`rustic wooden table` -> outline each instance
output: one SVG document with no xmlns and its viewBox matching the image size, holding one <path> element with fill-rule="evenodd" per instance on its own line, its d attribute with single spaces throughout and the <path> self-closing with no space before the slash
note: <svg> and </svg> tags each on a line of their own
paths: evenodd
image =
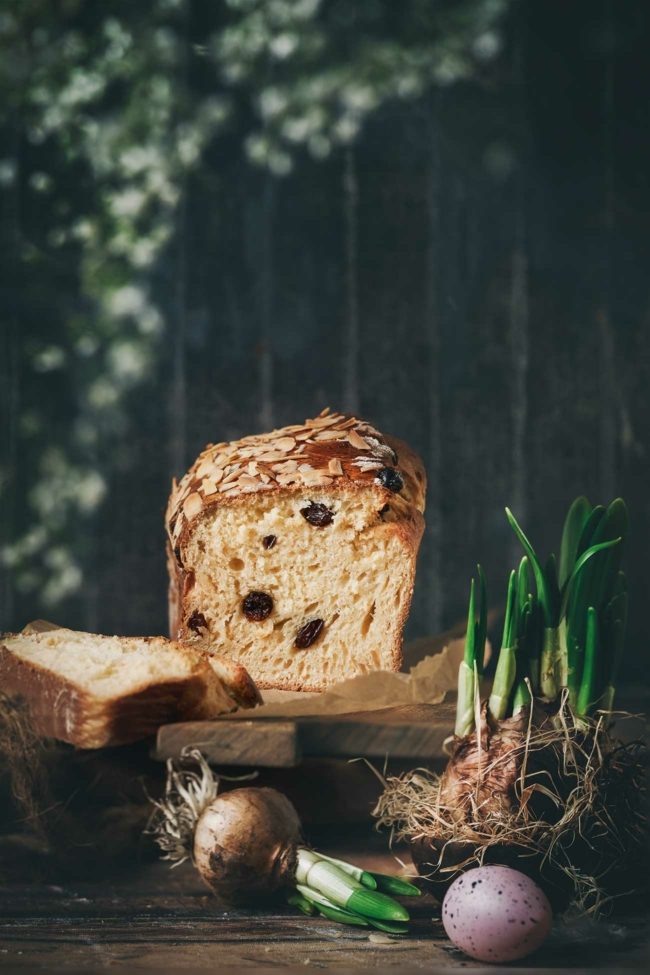
<svg viewBox="0 0 650 975">
<path fill-rule="evenodd" d="M 189 864 L 173 870 L 159 862 L 140 869 L 136 876 L 117 882 L 35 886 L 26 884 L 0 889 L 0 970 L 22 972 L 46 971 L 71 973 L 108 968 L 127 971 L 195 971 L 253 969 L 295 972 L 309 967 L 351 971 L 365 967 L 440 971 L 463 968 L 496 971 L 464 957 L 445 939 L 436 902 L 427 896 L 418 901 L 412 911 L 414 917 L 409 937 L 397 938 L 301 916 L 288 907 L 259 913 L 223 910 L 203 888 Z M 649 970 L 650 946 L 647 917 L 637 916 L 597 925 L 559 926 L 544 948 L 525 962 L 526 969 L 580 972 L 590 970 Z M 356 855 L 361 864 L 382 870 L 395 870 L 395 862 L 384 853 Z M 350 855 L 351 851 L 330 848 L 330 852 Z"/>
</svg>

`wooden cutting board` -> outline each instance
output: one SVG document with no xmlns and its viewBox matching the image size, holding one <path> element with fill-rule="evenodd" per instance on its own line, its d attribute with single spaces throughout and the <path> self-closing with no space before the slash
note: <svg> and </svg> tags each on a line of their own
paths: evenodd
<svg viewBox="0 0 650 975">
<path fill-rule="evenodd" d="M 443 743 L 453 730 L 455 706 L 446 702 L 440 705 L 417 704 L 378 710 L 329 716 L 302 716 L 289 719 L 268 717 L 248 720 L 221 718 L 210 721 L 190 722 L 165 725 L 158 730 L 156 757 L 162 760 L 178 757 L 185 746 L 198 747 L 210 762 L 217 765 L 287 768 L 298 766 L 304 757 L 340 758 L 407 759 L 421 761 L 445 758 Z"/>
</svg>

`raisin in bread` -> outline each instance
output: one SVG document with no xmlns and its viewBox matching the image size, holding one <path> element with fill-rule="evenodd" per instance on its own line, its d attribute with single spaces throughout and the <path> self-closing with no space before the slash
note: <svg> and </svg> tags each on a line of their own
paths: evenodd
<svg viewBox="0 0 650 975">
<path fill-rule="evenodd" d="M 250 707 L 261 699 L 244 667 L 219 658 L 210 659 L 198 650 L 161 638 L 126 638 L 102 636 L 58 628 L 43 632 L 0 635 L 0 686 L 5 693 L 18 694 L 26 700 L 35 730 L 43 736 L 57 738 L 82 748 L 96 748 L 130 742 L 154 733 L 160 725 L 171 721 L 210 718 L 233 710 L 238 706 Z"/>
<path fill-rule="evenodd" d="M 424 527 L 423 515 L 426 480 L 421 461 L 405 443 L 384 436 L 360 419 L 326 411 L 316 418 L 266 434 L 208 446 L 179 484 L 173 484 L 167 512 L 170 624 L 171 637 L 232 657 L 246 667 L 260 687 L 317 691 L 341 680 L 373 670 L 400 669 L 402 632 L 411 601 L 417 552 Z"/>
</svg>

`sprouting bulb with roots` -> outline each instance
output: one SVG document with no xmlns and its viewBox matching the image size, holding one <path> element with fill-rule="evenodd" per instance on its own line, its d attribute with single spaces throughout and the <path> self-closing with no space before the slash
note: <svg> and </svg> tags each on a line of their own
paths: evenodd
<svg viewBox="0 0 650 975">
<path fill-rule="evenodd" d="M 164 853 L 164 858 L 177 865 L 191 858 L 202 878 L 220 899 L 229 904 L 249 903 L 269 898 L 282 888 L 291 885 L 295 873 L 298 847 L 301 841 L 301 825 L 294 807 L 285 796 L 271 788 L 244 787 L 219 795 L 220 777 L 214 774 L 200 751 L 185 749 L 181 758 L 196 763 L 198 770 L 175 768 L 173 760 L 168 761 L 165 794 L 162 800 L 154 802 L 155 810 L 148 829 Z"/>
<path fill-rule="evenodd" d="M 168 760 L 165 793 L 160 801 L 153 800 L 154 810 L 147 830 L 155 839 L 167 859 L 177 865 L 191 858 L 204 881 L 223 902 L 230 905 L 254 904 L 270 899 L 284 890 L 290 893 L 289 901 L 307 914 L 319 913 L 331 919 L 354 925 L 371 926 L 404 934 L 409 916 L 404 907 L 388 895 L 419 895 L 419 889 L 401 878 L 370 873 L 346 862 L 332 859 L 303 846 L 300 820 L 291 802 L 273 788 L 243 787 L 218 795 L 220 777 L 213 773 L 203 755 L 197 749 L 183 749 L 181 760 L 195 767 L 176 767 L 173 760 Z"/>
</svg>

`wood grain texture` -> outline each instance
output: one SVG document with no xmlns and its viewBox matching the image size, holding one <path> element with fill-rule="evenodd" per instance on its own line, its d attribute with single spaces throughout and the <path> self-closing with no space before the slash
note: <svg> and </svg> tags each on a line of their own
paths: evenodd
<svg viewBox="0 0 650 975">
<path fill-rule="evenodd" d="M 413 919 L 407 938 L 370 940 L 368 932 L 317 919 L 308 919 L 281 904 L 264 911 L 224 910 L 200 885 L 194 869 L 188 865 L 172 871 L 166 865 L 158 864 L 122 882 L 108 885 L 98 882 L 70 887 L 55 885 L 37 888 L 26 884 L 0 890 L 0 969 L 9 972 L 56 971 L 70 973 L 108 968 L 120 971 L 232 971 L 244 969 L 301 973 L 307 968 L 346 970 L 378 968 L 403 972 L 467 970 L 486 971 L 482 965 L 463 956 L 445 939 L 436 902 L 428 896 L 409 904 Z M 596 970 L 646 970 L 649 959 L 647 921 L 643 915 L 620 919 L 615 933 L 605 925 L 592 929 L 589 943 L 560 930 L 530 962 L 531 970 L 580 973 Z M 353 850 L 340 843 L 325 850 L 333 855 L 352 857 L 363 867 L 394 873 L 396 861 L 386 853 Z"/>
<path fill-rule="evenodd" d="M 444 756 L 443 744 L 453 728 L 453 706 L 420 704 L 345 715 L 302 717 L 289 721 L 270 718 L 254 720 L 224 719 L 201 722 L 186 722 L 164 726 L 158 730 L 156 754 L 159 759 L 178 757 L 183 748 L 189 746 L 198 747 L 211 762 L 218 765 L 252 765 L 266 767 L 291 767 L 299 764 L 302 757 L 413 759 L 414 762 L 439 759 Z"/>
</svg>

